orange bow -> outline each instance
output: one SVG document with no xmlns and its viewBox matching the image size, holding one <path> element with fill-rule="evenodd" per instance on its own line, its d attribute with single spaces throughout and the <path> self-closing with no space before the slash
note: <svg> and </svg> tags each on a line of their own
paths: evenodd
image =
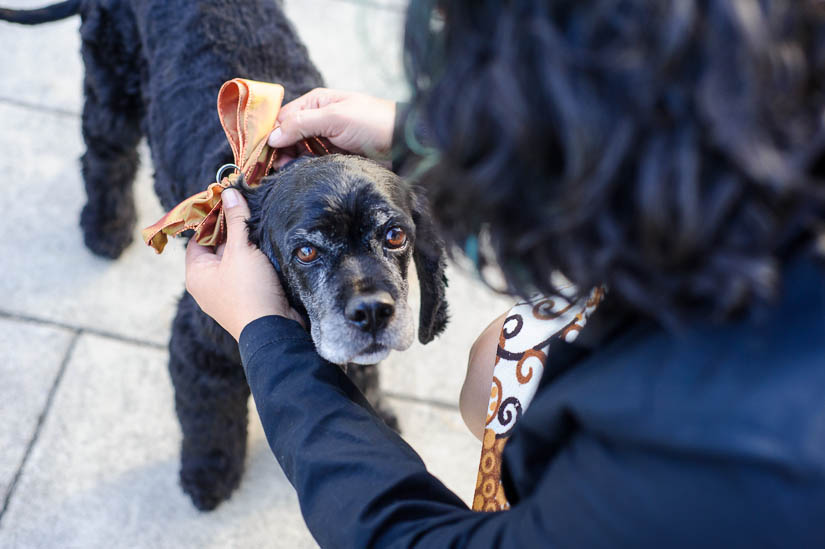
<svg viewBox="0 0 825 549">
<path fill-rule="evenodd" d="M 277 118 L 284 96 L 284 89 L 281 85 L 236 78 L 223 84 L 218 95 L 217 105 L 219 117 L 234 155 L 235 162 L 233 167 L 240 171 L 225 177 L 220 177 L 224 169 L 219 170 L 216 182 L 211 183 L 206 190 L 188 198 L 176 206 L 157 222 L 141 231 L 144 241 L 161 254 L 168 240 L 167 235 L 177 236 L 188 229 L 195 229 L 194 239 L 200 244 L 206 246 L 217 246 L 225 240 L 225 217 L 222 209 L 221 192 L 238 180 L 241 173 L 247 185 L 254 186 L 272 169 L 277 151 L 268 146 L 267 139 L 277 122 Z M 305 141 L 304 146 L 310 153 L 319 154 L 319 148 L 326 152 L 326 147 L 316 138 L 315 148 Z"/>
</svg>

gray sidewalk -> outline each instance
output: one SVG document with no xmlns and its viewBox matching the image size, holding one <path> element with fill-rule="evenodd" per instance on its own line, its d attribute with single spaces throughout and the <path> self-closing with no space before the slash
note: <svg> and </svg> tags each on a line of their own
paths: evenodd
<svg viewBox="0 0 825 549">
<path fill-rule="evenodd" d="M 180 436 L 166 366 L 166 341 L 176 301 L 183 290 L 183 248 L 175 241 L 159 257 L 137 239 L 117 262 L 96 258 L 83 245 L 78 220 L 84 197 L 78 159 L 83 150 L 80 127 L 82 65 L 79 56 L 78 17 L 30 29 L 0 23 L 0 167 L 4 181 L 4 206 L 0 221 L 0 477 L 0 548 L 138 548 L 311 547 L 315 545 L 301 518 L 295 494 L 272 457 L 252 405 L 247 471 L 240 487 L 230 500 L 211 513 L 198 513 L 176 484 Z M 451 267 L 449 296 L 453 321 L 438 342 L 392 355 L 382 366 L 383 383 L 400 418 L 405 438 L 420 452 L 431 471 L 468 502 L 473 492 L 480 446 L 462 424 L 456 405 L 470 344 L 487 323 L 508 306 L 509 300 L 493 295 L 471 277 Z M 404 0 L 287 0 L 287 10 L 330 86 L 358 90 L 399 100 L 405 96 L 400 57 Z M 135 188 L 141 228 L 163 214 L 151 188 L 151 164 L 144 146 L 143 163 Z M 50 1 L 0 0 L 5 7 L 35 7 Z"/>
</svg>

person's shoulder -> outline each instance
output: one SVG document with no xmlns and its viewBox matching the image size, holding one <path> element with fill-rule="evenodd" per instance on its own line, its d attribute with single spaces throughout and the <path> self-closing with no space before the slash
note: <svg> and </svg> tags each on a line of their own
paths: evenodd
<svg viewBox="0 0 825 549">
<path fill-rule="evenodd" d="M 595 346 L 589 355 L 545 387 L 533 406 L 547 418 L 560 413 L 574 417 L 579 427 L 619 442 L 657 446 L 675 451 L 700 452 L 770 461 L 803 469 L 812 467 L 825 472 L 825 357 L 825 272 L 811 260 L 793 263 L 785 272 L 779 297 L 772 305 L 745 318 L 724 323 L 698 322 L 677 331 L 668 331 L 645 322 L 630 323 L 606 341 Z"/>
</svg>

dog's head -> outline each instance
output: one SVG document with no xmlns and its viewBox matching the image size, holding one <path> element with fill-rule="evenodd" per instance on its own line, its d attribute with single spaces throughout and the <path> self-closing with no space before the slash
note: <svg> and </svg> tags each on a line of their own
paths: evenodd
<svg viewBox="0 0 825 549">
<path fill-rule="evenodd" d="M 444 269 L 444 247 L 433 228 L 424 196 L 404 183 L 393 173 L 370 161 L 354 156 L 331 155 L 299 159 L 263 181 L 259 187 L 241 189 L 250 204 L 250 240 L 266 254 L 277 270 L 294 308 L 305 316 L 317 350 L 322 357 L 336 364 L 354 363 L 371 364 L 382 360 L 393 349 L 402 351 L 411 345 L 415 332 L 413 312 L 407 302 L 408 287 L 407 276 L 410 258 L 416 263 L 421 291 L 421 309 L 419 315 L 419 341 L 426 343 L 443 330 L 447 320 Z"/>
</svg>

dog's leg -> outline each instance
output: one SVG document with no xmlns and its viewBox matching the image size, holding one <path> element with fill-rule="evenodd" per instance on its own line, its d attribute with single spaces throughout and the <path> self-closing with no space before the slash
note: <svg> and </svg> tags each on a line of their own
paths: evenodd
<svg viewBox="0 0 825 549">
<path fill-rule="evenodd" d="M 136 48 L 120 35 L 127 30 L 125 22 L 118 26 L 102 15 L 102 9 L 86 14 L 81 29 L 83 40 L 82 52 L 85 68 L 84 88 L 85 100 L 82 118 L 82 130 L 87 149 L 82 158 L 82 167 L 88 201 L 82 210 L 80 222 L 86 246 L 95 254 L 110 258 L 117 258 L 133 239 L 136 220 L 136 213 L 132 191 L 132 185 L 138 166 L 137 146 L 142 135 L 141 127 L 144 107 L 140 94 L 138 53 L 121 51 L 128 47 Z"/>
<path fill-rule="evenodd" d="M 85 244 L 96 255 L 116 259 L 132 241 L 137 217 L 132 192 L 132 185 L 138 166 L 138 154 L 136 148 L 141 136 L 140 121 L 127 113 L 113 111 L 109 106 L 100 103 L 88 90 L 83 113 L 83 134 L 87 149 L 82 158 L 82 166 L 87 196 L 87 202 L 82 211 L 80 223 L 83 230 Z"/>
<path fill-rule="evenodd" d="M 185 293 L 180 302 L 172 330 L 169 368 L 175 391 L 176 410 L 183 434 L 181 458 L 180 480 L 183 490 L 190 496 L 193 503 L 200 510 L 211 510 L 227 498 L 239 484 L 244 465 L 247 437 L 247 405 L 250 392 L 238 356 L 228 356 L 222 349 L 234 348 L 237 355 L 237 346 L 230 336 L 200 310 L 189 294 Z"/>
<path fill-rule="evenodd" d="M 397 418 L 390 405 L 383 399 L 379 381 L 378 365 L 369 365 L 347 364 L 347 375 L 364 395 L 372 406 L 378 416 L 393 430 L 400 433 L 400 427 Z"/>
</svg>

